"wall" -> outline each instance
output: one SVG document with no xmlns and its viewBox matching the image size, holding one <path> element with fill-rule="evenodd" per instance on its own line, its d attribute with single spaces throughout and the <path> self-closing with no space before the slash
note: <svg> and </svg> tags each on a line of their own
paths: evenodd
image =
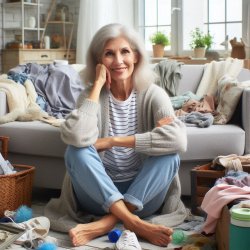
<svg viewBox="0 0 250 250">
<path fill-rule="evenodd" d="M 118 0 L 119 4 L 119 12 L 120 22 L 128 26 L 133 27 L 134 27 L 135 23 L 134 18 L 134 7 L 135 1 L 133 0 L 125 0 L 127 1 L 122 0 Z"/>
</svg>

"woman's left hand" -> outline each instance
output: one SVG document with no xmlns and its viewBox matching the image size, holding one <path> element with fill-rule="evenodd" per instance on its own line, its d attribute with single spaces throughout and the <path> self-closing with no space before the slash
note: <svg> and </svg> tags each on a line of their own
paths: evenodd
<svg viewBox="0 0 250 250">
<path fill-rule="evenodd" d="M 156 126 L 159 127 L 163 127 L 161 126 L 167 125 L 172 123 L 174 119 L 174 117 L 170 116 L 166 117 L 161 118 L 159 121 L 158 120 Z"/>
</svg>

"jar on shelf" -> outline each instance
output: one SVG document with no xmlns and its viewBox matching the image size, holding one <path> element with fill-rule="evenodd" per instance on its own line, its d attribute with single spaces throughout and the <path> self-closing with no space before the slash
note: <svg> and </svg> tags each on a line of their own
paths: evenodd
<svg viewBox="0 0 250 250">
<path fill-rule="evenodd" d="M 31 28 L 35 28 L 36 24 L 36 18 L 34 16 L 30 16 L 28 19 L 28 27 Z"/>
</svg>

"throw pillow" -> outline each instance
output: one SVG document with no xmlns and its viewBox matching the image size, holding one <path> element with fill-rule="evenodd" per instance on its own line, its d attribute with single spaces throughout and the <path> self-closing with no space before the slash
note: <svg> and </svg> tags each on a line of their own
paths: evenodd
<svg viewBox="0 0 250 250">
<path fill-rule="evenodd" d="M 218 82 L 221 77 L 226 74 L 230 75 L 232 77 L 237 77 L 243 67 L 243 60 L 240 60 L 236 58 L 228 58 L 224 61 L 218 61 L 220 62 L 214 61 L 207 63 L 204 67 L 204 72 L 201 80 L 197 90 L 196 95 L 201 96 L 201 97 L 207 94 L 210 95 L 215 95 L 218 88 Z"/>
<path fill-rule="evenodd" d="M 237 105 L 239 101 L 243 91 L 243 89 L 250 86 L 250 81 L 240 82 L 236 79 L 226 75 L 224 75 L 218 82 L 218 105 L 216 109 L 216 114 L 214 118 L 214 124 L 225 124 L 230 121 L 233 115 Z"/>
</svg>

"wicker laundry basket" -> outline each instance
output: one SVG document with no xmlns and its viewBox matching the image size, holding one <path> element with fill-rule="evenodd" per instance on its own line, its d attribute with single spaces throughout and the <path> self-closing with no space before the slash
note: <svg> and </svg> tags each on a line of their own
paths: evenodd
<svg viewBox="0 0 250 250">
<path fill-rule="evenodd" d="M 4 216 L 4 210 L 8 210 L 15 211 L 19 206 L 24 205 L 31 206 L 32 191 L 33 181 L 34 177 L 35 167 L 26 165 L 12 164 L 17 172 L 13 174 L 4 175 L 0 175 L 0 217 Z M 6 137 L 0 136 L 0 140 L 1 144 L 0 151 L 2 152 L 3 156 L 7 156 L 7 151 L 2 150 L 6 148 Z M 7 142 L 8 144 L 8 139 Z"/>
</svg>

